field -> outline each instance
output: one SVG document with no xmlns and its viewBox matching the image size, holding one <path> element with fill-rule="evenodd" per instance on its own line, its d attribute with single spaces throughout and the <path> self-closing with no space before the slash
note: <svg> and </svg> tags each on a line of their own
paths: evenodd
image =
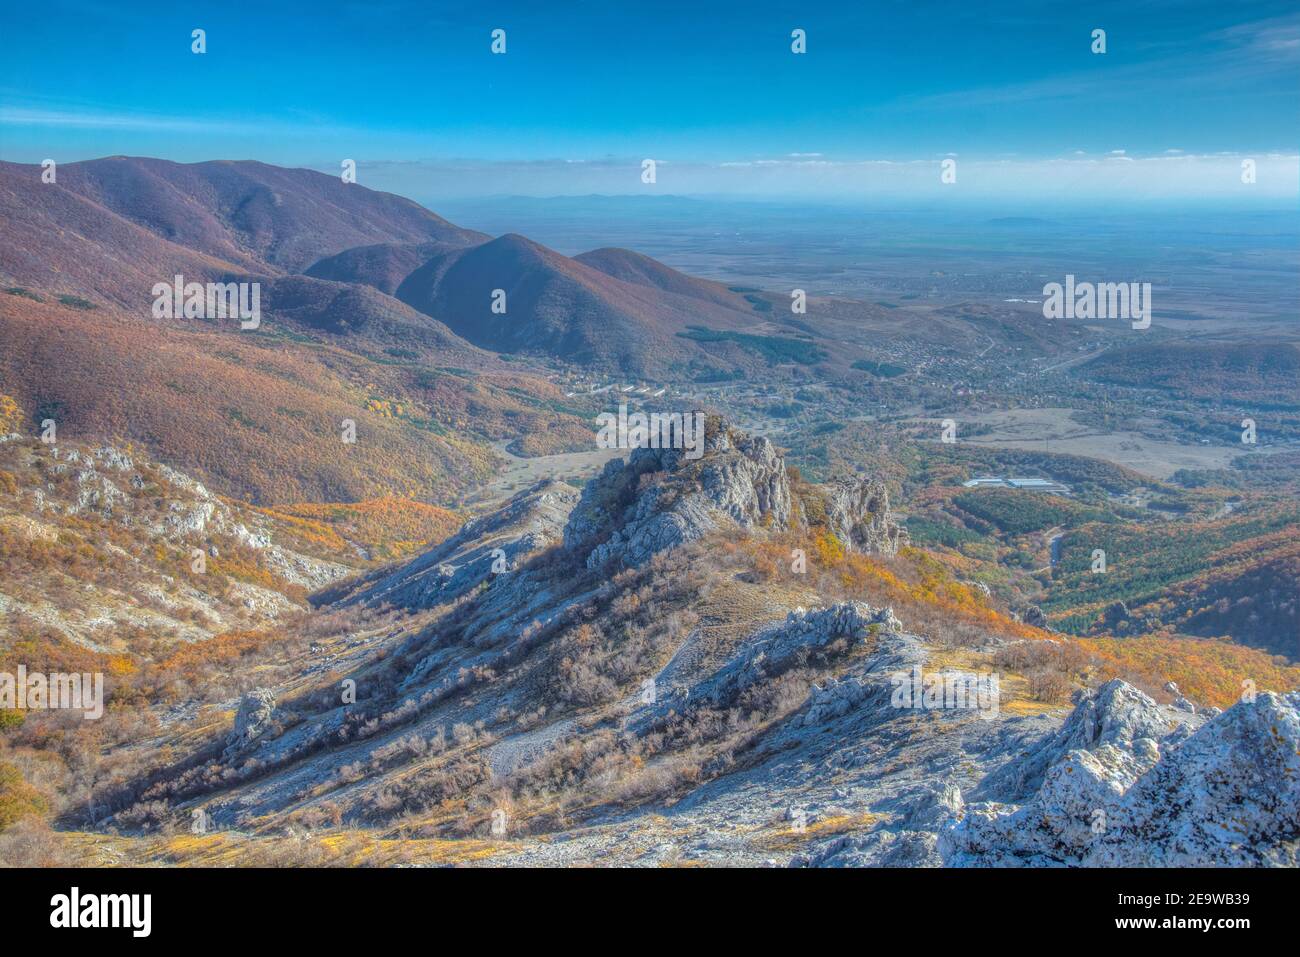
<svg viewBox="0 0 1300 957">
<path fill-rule="evenodd" d="M 1065 408 L 1035 408 L 973 414 L 963 421 L 989 430 L 960 439 L 977 447 L 1008 448 L 1072 454 L 1111 461 L 1156 479 L 1167 479 L 1180 469 L 1213 469 L 1225 467 L 1243 451 L 1240 445 L 1191 445 L 1154 439 L 1135 431 L 1100 431 L 1075 421 L 1073 410 Z"/>
</svg>

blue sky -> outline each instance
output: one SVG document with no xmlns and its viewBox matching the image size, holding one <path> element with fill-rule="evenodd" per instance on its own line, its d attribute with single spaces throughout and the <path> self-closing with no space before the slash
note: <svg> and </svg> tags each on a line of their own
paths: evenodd
<svg viewBox="0 0 1300 957">
<path fill-rule="evenodd" d="M 588 2 L 568 3 L 106 3 L 88 1 L 8 5 L 0 40 L 0 158 L 24 162 L 128 154 L 176 159 L 249 158 L 336 171 L 342 157 L 358 160 L 361 182 L 418 196 L 531 193 L 638 192 L 641 158 L 661 161 L 657 187 L 666 192 L 759 195 L 910 193 L 933 189 L 943 157 L 958 161 L 958 183 L 970 194 L 1082 190 L 1136 196 L 1238 194 L 1240 158 L 1258 162 L 1257 195 L 1294 198 L 1300 190 L 1300 11 L 1293 2 L 945 3 Z M 191 29 L 207 30 L 207 54 L 191 54 Z M 507 54 L 490 53 L 490 32 L 507 30 Z M 790 31 L 807 30 L 807 54 L 790 52 Z M 1107 53 L 1090 52 L 1092 29 L 1106 29 Z"/>
</svg>

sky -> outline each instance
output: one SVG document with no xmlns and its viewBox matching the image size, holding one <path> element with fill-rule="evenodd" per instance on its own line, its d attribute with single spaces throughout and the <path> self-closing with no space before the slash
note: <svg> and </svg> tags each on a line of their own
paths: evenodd
<svg viewBox="0 0 1300 957">
<path fill-rule="evenodd" d="M 178 160 L 249 159 L 337 172 L 343 159 L 355 159 L 360 183 L 419 198 L 641 192 L 779 198 L 961 197 L 1300 200 L 1300 6 L 1276 2 L 916 2 L 544 2 L 182 3 L 53 2 L 8 5 L 0 22 L 0 159 L 26 163 L 127 154 Z M 206 30 L 206 53 L 192 53 L 192 30 Z M 641 181 L 644 159 L 657 161 L 655 183 Z M 494 29 L 505 30 L 506 53 L 491 52 Z M 794 29 L 806 32 L 806 53 L 791 52 Z M 955 183 L 940 180 L 945 159 L 955 160 Z M 1093 53 L 1093 30 L 1105 30 L 1105 53 Z M 1243 184 L 1241 163 L 1255 162 L 1255 182 Z"/>
</svg>

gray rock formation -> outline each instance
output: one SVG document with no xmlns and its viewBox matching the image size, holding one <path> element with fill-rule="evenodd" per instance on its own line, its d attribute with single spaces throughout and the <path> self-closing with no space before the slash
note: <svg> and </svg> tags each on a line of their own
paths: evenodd
<svg viewBox="0 0 1300 957">
<path fill-rule="evenodd" d="M 1041 607 L 1035 604 L 1028 604 L 1021 614 L 1020 618 L 1024 623 L 1034 627 L 1045 628 L 1050 627 L 1047 618 Z"/>
<path fill-rule="evenodd" d="M 857 675 L 845 675 L 838 678 L 833 678 L 820 686 L 814 685 L 810 691 L 807 709 L 803 717 L 803 724 L 810 727 L 819 727 L 836 718 L 843 716 L 856 707 L 864 700 L 869 692 L 869 687 Z"/>
<path fill-rule="evenodd" d="M 856 479 L 840 480 L 829 487 L 826 508 L 830 528 L 841 542 L 851 550 L 865 553 L 896 554 L 900 546 L 907 541 L 906 531 L 896 523 L 890 509 L 888 491 L 883 481 L 860 476 Z"/>
<path fill-rule="evenodd" d="M 791 493 L 783 459 L 767 438 L 742 436 L 714 420 L 707 428 L 703 457 L 692 462 L 679 449 L 635 449 L 627 461 L 611 460 L 600 477 L 587 485 L 565 531 L 564 540 L 568 550 L 585 555 L 588 568 L 598 568 L 613 560 L 629 566 L 639 566 L 658 553 L 698 539 L 727 522 L 747 528 L 763 525 L 780 529 L 788 527 L 792 511 Z"/>
<path fill-rule="evenodd" d="M 245 694 L 240 701 L 232 729 L 227 736 L 222 757 L 224 761 L 230 761 L 245 751 L 260 737 L 272 728 L 276 703 L 274 693 L 268 689 L 259 688 Z"/>
<path fill-rule="evenodd" d="M 1027 784 L 1041 779 L 1023 804 L 980 803 L 968 806 L 940 832 L 939 851 L 948 866 L 1296 866 L 1300 853 L 1300 694 L 1262 694 L 1204 722 L 1189 712 L 1166 709 L 1118 679 L 1082 701 L 1060 731 L 1008 770 Z M 1170 715 L 1181 715 L 1186 721 L 1170 721 Z"/>
<path fill-rule="evenodd" d="M 800 608 L 789 613 L 785 621 L 760 631 L 745 642 L 732 659 L 720 668 L 713 677 L 692 691 L 691 699 L 717 705 L 728 704 L 750 685 L 805 663 L 811 655 L 840 640 L 856 644 L 875 634 L 899 632 L 902 627 L 890 608 L 877 609 L 863 602 L 849 601 L 811 612 Z M 811 708 L 822 710 L 823 718 L 845 713 L 864 697 L 865 690 L 853 687 L 852 677 L 836 683 L 811 696 Z"/>
<path fill-rule="evenodd" d="M 570 512 L 580 498 L 577 489 L 558 481 L 542 481 L 515 495 L 504 507 L 466 523 L 457 534 L 395 570 L 388 568 L 367 577 L 347 599 L 348 603 L 389 604 L 410 608 L 427 608 L 462 595 L 500 571 L 514 571 L 526 557 L 559 540 Z"/>
<path fill-rule="evenodd" d="M 1165 691 L 1174 697 L 1173 705 L 1176 709 L 1192 713 L 1196 713 L 1197 709 L 1194 703 L 1184 696 L 1180 691 L 1175 681 L 1168 681 L 1164 687 Z"/>
<path fill-rule="evenodd" d="M 961 816 L 965 806 L 961 791 L 954 783 L 949 782 L 929 787 L 915 799 L 908 811 L 905 823 L 908 828 L 924 830 L 936 830 L 951 820 Z"/>
<path fill-rule="evenodd" d="M 998 800 L 1017 801 L 1037 791 L 1049 769 L 1072 750 L 1091 750 L 1108 744 L 1131 750 L 1139 739 L 1159 740 L 1173 732 L 1177 726 L 1176 720 L 1147 695 L 1123 681 L 1113 680 L 1095 692 L 1079 696 L 1075 709 L 1058 732 L 988 778 L 982 789 L 985 794 Z"/>
</svg>

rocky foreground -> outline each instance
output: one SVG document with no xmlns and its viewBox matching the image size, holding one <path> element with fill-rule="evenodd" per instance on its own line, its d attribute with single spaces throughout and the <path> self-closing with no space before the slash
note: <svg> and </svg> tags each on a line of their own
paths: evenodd
<svg viewBox="0 0 1300 957">
<path fill-rule="evenodd" d="M 1300 695 L 1257 694 L 1219 714 L 1177 696 L 1165 705 L 1120 679 L 1076 691 L 1072 707 L 1052 707 L 1030 700 L 1016 674 L 998 674 L 993 663 L 1007 639 L 990 635 L 960 647 L 935 641 L 887 608 L 857 600 L 826 600 L 794 577 L 765 584 L 718 561 L 716 555 L 776 536 L 832 532 L 848 550 L 889 557 L 905 543 L 882 484 L 869 479 L 821 488 L 795 487 L 775 447 L 713 422 L 702 459 L 692 462 L 669 450 L 638 450 L 578 492 L 560 483 L 541 483 L 411 562 L 370 574 L 317 595 L 328 616 L 364 609 L 391 616 L 329 636 L 290 686 L 253 689 L 238 702 L 230 730 L 144 781 L 96 826 L 147 834 L 149 822 L 204 813 L 223 848 L 304 830 L 450 841 L 467 853 L 448 862 L 532 865 L 684 863 L 813 866 L 1295 866 L 1300 835 Z"/>
</svg>

